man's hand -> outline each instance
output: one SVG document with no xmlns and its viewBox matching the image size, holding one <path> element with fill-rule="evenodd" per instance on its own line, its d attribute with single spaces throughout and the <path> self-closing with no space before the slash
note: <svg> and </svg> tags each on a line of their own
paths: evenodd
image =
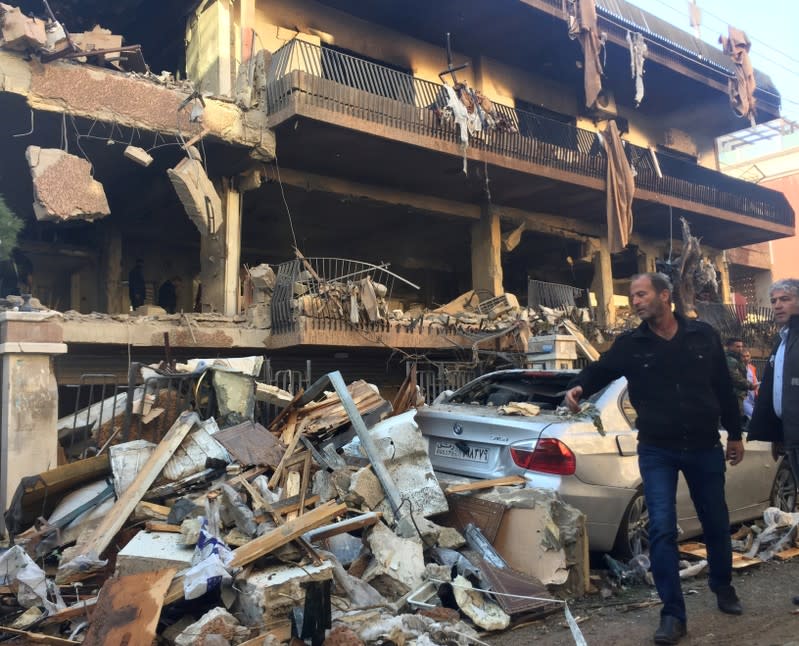
<svg viewBox="0 0 799 646">
<path fill-rule="evenodd" d="M 734 466 L 741 462 L 744 456 L 744 445 L 742 440 L 734 441 L 728 440 L 726 448 L 726 459 L 730 462 L 731 466 Z"/>
<path fill-rule="evenodd" d="M 583 390 L 581 386 L 575 386 L 566 392 L 564 401 L 566 405 L 574 414 L 580 411 L 579 401 L 582 396 Z"/>
</svg>

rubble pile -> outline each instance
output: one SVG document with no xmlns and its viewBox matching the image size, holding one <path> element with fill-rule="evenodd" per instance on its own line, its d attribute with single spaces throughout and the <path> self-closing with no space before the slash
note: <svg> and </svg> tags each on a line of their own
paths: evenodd
<svg viewBox="0 0 799 646">
<path fill-rule="evenodd" d="M 392 403 L 364 380 L 345 384 L 339 372 L 330 373 L 296 395 L 257 381 L 263 358 L 197 359 L 181 364 L 144 367 L 145 384 L 112 401 L 97 403 L 58 423 L 63 430 L 83 429 L 85 449 L 78 460 L 22 480 L 4 521 L 12 539 L 0 549 L 0 628 L 41 642 L 119 644 L 135 635 L 138 643 L 192 644 L 324 644 L 478 644 L 480 632 L 503 629 L 523 619 L 542 616 L 563 607 L 557 596 L 581 596 L 588 587 L 585 516 L 562 503 L 553 492 L 525 489 L 522 477 L 457 484 L 439 483 L 428 458 L 426 442 L 414 420 L 415 407 L 423 404 L 411 373 Z M 272 405 L 275 414 L 262 426 L 255 402 Z M 172 395 L 147 389 L 153 382 Z M 162 422 L 163 434 L 146 424 Z"/>
</svg>

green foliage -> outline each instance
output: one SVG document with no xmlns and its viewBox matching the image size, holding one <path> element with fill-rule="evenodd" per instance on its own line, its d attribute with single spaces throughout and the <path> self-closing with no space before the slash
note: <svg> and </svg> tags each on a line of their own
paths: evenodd
<svg viewBox="0 0 799 646">
<path fill-rule="evenodd" d="M 15 215 L 7 205 L 4 200 L 2 195 L 0 195 L 0 261 L 9 259 L 12 251 L 17 246 L 17 237 L 23 225 L 22 220 Z"/>
</svg>

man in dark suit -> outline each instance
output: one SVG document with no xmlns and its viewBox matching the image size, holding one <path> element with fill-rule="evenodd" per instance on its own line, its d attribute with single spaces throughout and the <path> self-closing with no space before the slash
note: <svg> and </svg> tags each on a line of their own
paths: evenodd
<svg viewBox="0 0 799 646">
<path fill-rule="evenodd" d="M 748 429 L 748 439 L 774 442 L 775 455 L 784 449 L 795 477 L 799 481 L 799 279 L 785 279 L 774 282 L 769 291 L 775 321 L 781 328 L 763 377 Z"/>
</svg>

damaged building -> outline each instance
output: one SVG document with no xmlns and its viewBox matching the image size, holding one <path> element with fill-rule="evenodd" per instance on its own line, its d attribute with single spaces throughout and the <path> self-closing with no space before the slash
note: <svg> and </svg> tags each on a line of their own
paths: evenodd
<svg viewBox="0 0 799 646">
<path fill-rule="evenodd" d="M 261 354 L 294 386 L 333 369 L 390 386 L 406 376 L 401 358 L 425 354 L 445 360 L 518 323 L 524 306 L 557 304 L 581 294 L 599 329 L 613 329 L 631 275 L 679 257 L 684 217 L 720 279 L 719 298 L 728 303 L 730 282 L 723 250 L 794 235 L 794 212 L 781 193 L 718 173 L 713 141 L 756 118 L 761 123 L 779 116 L 780 96 L 768 77 L 742 64 L 741 48 L 716 49 L 623 1 L 502 0 L 487 7 L 453 2 L 360 3 L 349 0 L 215 0 L 164 3 L 51 1 L 52 15 L 36 0 L 0 6 L 0 194 L 24 223 L 13 260 L 5 263 L 1 295 L 33 294 L 8 300 L 3 314 L 3 380 L 27 392 L 43 390 L 59 399 L 44 416 L 51 422 L 77 406 L 85 385 L 101 381 L 105 390 L 127 384 L 130 361 Z M 13 482 L 56 461 L 55 447 L 48 448 L 8 477 Z M 3 456 L 11 463 L 9 417 L 10 399 L 3 401 Z M 142 292 L 131 303 L 134 281 Z"/>
</svg>

